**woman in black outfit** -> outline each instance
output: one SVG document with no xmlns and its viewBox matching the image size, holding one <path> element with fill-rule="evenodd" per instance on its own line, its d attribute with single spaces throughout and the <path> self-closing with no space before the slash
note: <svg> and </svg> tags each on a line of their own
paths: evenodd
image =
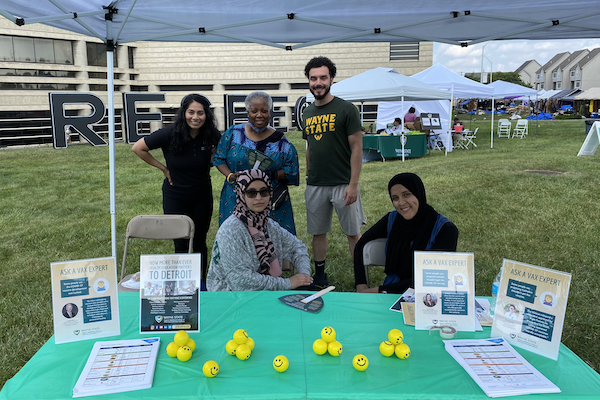
<svg viewBox="0 0 600 400">
<path fill-rule="evenodd" d="M 395 210 L 387 214 L 367 231 L 361 238 L 355 247 L 354 260 L 355 283 L 357 292 L 371 292 L 402 293 L 409 288 L 414 288 L 414 251 L 456 251 L 458 235 L 458 230 L 456 226 L 427 203 L 424 185 L 420 178 L 416 174 L 410 173 L 402 173 L 393 177 L 388 184 L 388 191 Z M 368 289 L 363 260 L 363 249 L 367 242 L 381 238 L 387 238 L 385 271 L 386 275 L 383 285 Z"/>
<path fill-rule="evenodd" d="M 190 216 L 195 224 L 195 235 L 193 243 L 194 252 L 201 253 L 202 273 L 202 280 L 205 281 L 207 270 L 207 255 L 206 236 L 209 228 L 213 210 L 212 188 L 210 174 L 211 160 L 221 135 L 216 126 L 216 121 L 209 102 L 203 95 L 189 94 L 183 98 L 173 124 L 158 130 L 136 142 L 131 150 L 148 164 L 161 170 L 165 177 L 162 188 L 163 194 L 163 209 L 165 214 L 182 214 Z M 186 253 L 188 248 L 188 241 L 184 239 L 174 240 L 176 253 Z M 166 166 L 153 157 L 148 150 L 161 148 L 166 162 Z"/>
</svg>

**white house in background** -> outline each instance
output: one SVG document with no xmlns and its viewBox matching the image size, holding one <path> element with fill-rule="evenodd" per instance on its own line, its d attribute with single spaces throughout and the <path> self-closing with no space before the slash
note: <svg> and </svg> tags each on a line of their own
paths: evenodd
<svg viewBox="0 0 600 400">
<path fill-rule="evenodd" d="M 570 71 L 571 67 L 575 65 L 584 57 L 590 52 L 586 49 L 582 49 L 574 52 L 557 66 L 552 70 L 552 84 L 551 89 L 559 90 L 563 90 L 570 89 L 569 79 Z"/>
<path fill-rule="evenodd" d="M 539 90 L 549 90 L 553 89 L 552 84 L 552 71 L 561 63 L 572 54 L 569 52 L 557 53 L 550 61 L 549 61 L 536 71 L 536 77 L 534 89 Z"/>
<path fill-rule="evenodd" d="M 534 89 L 539 91 L 543 89 L 544 90 L 552 90 L 552 70 L 561 63 L 572 54 L 567 51 L 563 53 L 559 53 L 557 54 L 541 68 L 536 71 L 535 76 L 535 85 Z"/>
<path fill-rule="evenodd" d="M 569 70 L 569 89 L 583 89 L 595 87 L 600 87 L 600 48 L 595 48 L 587 53 L 585 56 L 580 59 L 578 63 L 573 66 Z"/>
<path fill-rule="evenodd" d="M 515 70 L 519 75 L 522 81 L 527 84 L 534 86 L 536 82 L 536 72 L 542 67 L 535 59 L 526 61 L 519 67 Z"/>
</svg>

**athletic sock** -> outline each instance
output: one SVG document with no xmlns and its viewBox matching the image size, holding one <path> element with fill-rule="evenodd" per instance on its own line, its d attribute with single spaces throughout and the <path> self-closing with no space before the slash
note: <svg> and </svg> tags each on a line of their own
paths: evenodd
<svg viewBox="0 0 600 400">
<path fill-rule="evenodd" d="M 324 277 L 325 275 L 325 260 L 321 261 L 314 261 L 315 267 L 315 275 L 320 277 Z"/>
</svg>

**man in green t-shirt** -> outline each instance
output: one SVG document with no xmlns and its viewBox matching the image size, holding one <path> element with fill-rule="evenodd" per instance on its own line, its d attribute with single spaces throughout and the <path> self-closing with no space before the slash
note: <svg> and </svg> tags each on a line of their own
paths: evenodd
<svg viewBox="0 0 600 400">
<path fill-rule="evenodd" d="M 332 95 L 329 91 L 336 73 L 336 66 L 327 57 L 315 57 L 308 62 L 305 68 L 305 74 L 309 81 L 309 87 L 316 100 L 304 111 L 303 118 L 304 123 L 303 138 L 307 140 L 306 161 L 307 188 L 305 192 L 307 215 L 307 232 L 313 236 L 313 255 L 315 266 L 314 284 L 321 287 L 329 285 L 325 269 L 325 261 L 327 249 L 327 234 L 331 229 L 333 210 L 335 208 L 341 226 L 347 236 L 351 257 L 354 253 L 354 247 L 361 236 L 360 229 L 366 222 L 362 206 L 358 184 L 362 161 L 362 126 L 357 108 L 353 104 Z"/>
</svg>

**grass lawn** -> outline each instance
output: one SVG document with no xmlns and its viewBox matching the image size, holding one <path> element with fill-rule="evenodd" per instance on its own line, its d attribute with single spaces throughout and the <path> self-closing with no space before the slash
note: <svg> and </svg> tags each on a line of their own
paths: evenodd
<svg viewBox="0 0 600 400">
<path fill-rule="evenodd" d="M 506 258 L 567 272 L 573 275 L 562 341 L 596 370 L 600 371 L 600 294 L 600 201 L 600 154 L 590 157 L 576 157 L 585 137 L 584 121 L 532 121 L 529 137 L 522 139 L 494 139 L 494 148 L 490 150 L 490 116 L 461 117 L 467 128 L 479 127 L 475 149 L 454 151 L 447 156 L 438 151 L 419 159 L 393 160 L 363 164 L 360 182 L 363 201 L 368 222 L 365 230 L 392 208 L 387 191 L 388 180 L 396 173 L 410 171 L 419 174 L 425 183 L 429 203 L 454 222 L 460 231 L 458 250 L 475 253 L 476 295 L 489 297 L 493 279 Z M 73 145 L 63 151 L 47 148 L 6 149 L 0 151 L 1 180 L 0 217 L 0 387 L 20 369 L 53 334 L 50 280 L 50 262 L 111 256 L 110 236 L 108 148 L 94 148 L 88 145 Z M 162 214 L 161 195 L 162 173 L 144 163 L 131 152 L 128 144 L 116 144 L 116 162 L 118 265 L 121 261 L 127 222 L 137 214 Z M 341 291 L 353 291 L 353 272 L 346 240 L 336 220 L 330 234 L 327 267 L 331 282 Z M 139 241 L 130 245 L 128 272 L 134 272 L 140 253 L 172 253 L 172 243 Z M 311 240 L 306 233 L 303 183 L 291 189 L 298 235 L 310 248 Z M 208 241 L 210 248 L 216 232 L 218 201 L 223 178 L 213 169 L 215 213 Z M 304 166 L 304 143 L 299 132 L 289 132 L 288 137 L 298 149 L 300 161 Z M 382 270 L 374 267 L 370 277 L 374 284 L 382 283 Z M 560 175 L 531 173 L 527 170 L 557 171 Z"/>
</svg>

